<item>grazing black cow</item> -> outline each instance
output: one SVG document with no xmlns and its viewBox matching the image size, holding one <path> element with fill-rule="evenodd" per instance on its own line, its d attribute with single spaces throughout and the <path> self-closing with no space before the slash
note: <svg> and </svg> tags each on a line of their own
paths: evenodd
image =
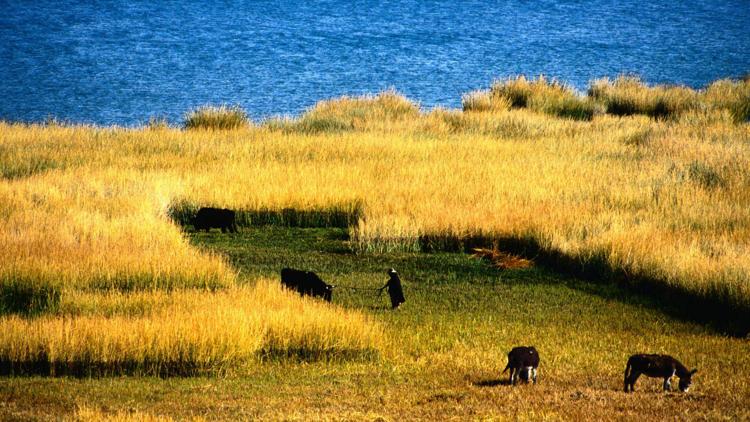
<svg viewBox="0 0 750 422">
<path fill-rule="evenodd" d="M 692 375 L 696 373 L 697 369 L 689 370 L 680 362 L 674 358 L 668 355 L 652 354 L 637 354 L 631 356 L 627 362 L 624 379 L 624 392 L 634 391 L 634 384 L 641 375 L 664 379 L 663 386 L 663 391 L 671 391 L 671 378 L 676 374 L 679 378 L 679 390 L 687 393 L 692 383 Z"/>
<path fill-rule="evenodd" d="M 227 232 L 227 231 L 235 233 L 237 232 L 236 220 L 236 215 L 235 211 L 227 209 L 203 207 L 199 209 L 192 222 L 196 231 L 204 230 L 207 232 L 212 228 L 220 228 L 223 234 Z"/>
<path fill-rule="evenodd" d="M 315 297 L 320 297 L 329 302 L 332 300 L 332 292 L 335 287 L 324 282 L 319 276 L 312 272 L 308 271 L 304 271 L 288 268 L 281 269 L 281 281 L 282 285 L 291 290 L 297 291 L 302 296 L 308 295 Z"/>
<path fill-rule="evenodd" d="M 532 346 L 520 346 L 518 347 L 514 347 L 508 354 L 508 362 L 502 373 L 504 373 L 510 368 L 510 384 L 515 385 L 519 376 L 528 383 L 529 375 L 535 385 L 537 381 L 537 370 L 539 363 L 539 356 L 537 350 Z"/>
</svg>

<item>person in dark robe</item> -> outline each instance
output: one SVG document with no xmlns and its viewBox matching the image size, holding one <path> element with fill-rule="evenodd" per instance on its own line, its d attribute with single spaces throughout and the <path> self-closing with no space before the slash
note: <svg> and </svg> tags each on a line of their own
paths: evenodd
<svg viewBox="0 0 750 422">
<path fill-rule="evenodd" d="M 391 301 L 392 309 L 397 309 L 401 304 L 405 302 L 401 281 L 395 269 L 392 268 L 388 270 L 388 274 L 390 278 L 386 284 L 381 288 L 379 289 L 382 294 L 383 289 L 387 288 Z"/>
</svg>

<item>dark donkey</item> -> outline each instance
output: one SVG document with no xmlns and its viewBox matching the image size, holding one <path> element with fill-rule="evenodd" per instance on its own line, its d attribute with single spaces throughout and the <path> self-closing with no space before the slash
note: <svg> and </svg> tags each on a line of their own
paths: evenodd
<svg viewBox="0 0 750 422">
<path fill-rule="evenodd" d="M 237 233 L 236 218 L 236 213 L 234 210 L 206 207 L 204 207 L 199 209 L 192 221 L 192 223 L 196 231 L 204 230 L 207 232 L 212 228 L 220 228 L 223 234 L 227 232 Z"/>
<path fill-rule="evenodd" d="M 674 358 L 668 355 L 650 354 L 637 354 L 632 356 L 628 359 L 625 371 L 624 384 L 624 392 L 634 391 L 634 385 L 641 374 L 651 377 L 664 379 L 663 387 L 664 391 L 671 391 L 671 378 L 676 374 L 679 378 L 679 389 L 684 392 L 688 391 L 692 382 L 692 375 L 696 373 L 697 369 L 689 370 L 680 362 Z"/>
<path fill-rule="evenodd" d="M 540 361 L 538 351 L 532 346 L 519 346 L 512 349 L 508 354 L 508 362 L 503 372 L 504 373 L 510 368 L 510 383 L 514 386 L 519 377 L 528 382 L 530 377 L 535 385 L 537 381 L 537 370 Z"/>
</svg>

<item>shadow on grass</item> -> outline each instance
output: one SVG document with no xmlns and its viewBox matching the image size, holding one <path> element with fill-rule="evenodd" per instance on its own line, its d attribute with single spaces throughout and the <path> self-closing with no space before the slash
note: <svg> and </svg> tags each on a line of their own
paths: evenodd
<svg viewBox="0 0 750 422">
<path fill-rule="evenodd" d="M 636 304 L 656 310 L 681 320 L 701 323 L 720 333 L 741 337 L 747 336 L 750 332 L 750 306 L 744 303 L 740 303 L 727 292 L 719 290 L 702 295 L 681 286 L 668 284 L 664 281 L 642 274 L 630 273 L 622 269 L 611 267 L 603 253 L 583 259 L 567 255 L 559 251 L 544 248 L 533 238 L 484 237 L 478 236 L 463 238 L 452 236 L 424 236 L 419 240 L 423 252 L 470 252 L 476 247 L 493 248 L 531 259 L 536 263 L 557 272 L 584 280 L 589 283 L 571 283 L 570 287 L 595 295 L 629 304 Z"/>
<path fill-rule="evenodd" d="M 272 209 L 261 208 L 255 209 L 235 210 L 236 225 L 240 227 L 267 226 L 311 228 L 316 227 L 330 228 L 328 227 L 347 228 L 357 223 L 363 214 L 362 204 L 356 202 L 335 204 L 327 208 L 300 210 L 294 208 Z M 174 222 L 184 227 L 193 225 L 193 219 L 202 205 L 195 204 L 187 201 L 178 201 L 170 205 L 168 214 Z"/>
<path fill-rule="evenodd" d="M 508 379 L 492 379 L 485 379 L 470 381 L 471 385 L 478 387 L 486 387 L 507 386 L 512 385 Z"/>
<path fill-rule="evenodd" d="M 162 378 L 175 377 L 186 377 L 219 374 L 223 372 L 221 368 L 198 364 L 194 362 L 175 361 L 147 362 L 126 360 L 111 362 L 106 362 L 86 360 L 62 361 L 50 361 L 43 353 L 37 359 L 19 361 L 4 359 L 0 360 L 0 376 L 33 376 L 87 378 L 97 378 L 126 375 L 141 376 L 153 376 Z"/>
<path fill-rule="evenodd" d="M 50 359 L 46 352 L 40 352 L 36 358 L 31 360 L 20 360 L 0 359 L 0 376 L 29 376 L 91 378 L 98 378 L 118 376 L 152 376 L 161 378 L 207 376 L 224 374 L 230 369 L 248 363 L 243 361 L 199 362 L 190 359 L 174 360 L 120 360 L 104 361 L 85 359 L 62 361 Z M 330 348 L 322 349 L 299 347 L 297 348 L 268 348 L 258 352 L 255 357 L 261 362 L 284 362 L 301 363 L 324 362 L 332 363 L 355 362 L 365 362 L 379 359 L 379 351 L 374 349 L 346 349 Z"/>
</svg>

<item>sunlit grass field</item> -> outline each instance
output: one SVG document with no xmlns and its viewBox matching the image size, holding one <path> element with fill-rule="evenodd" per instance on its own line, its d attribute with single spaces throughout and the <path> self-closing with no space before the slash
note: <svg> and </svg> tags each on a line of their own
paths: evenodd
<svg viewBox="0 0 750 422">
<path fill-rule="evenodd" d="M 741 416 L 748 394 L 747 340 L 722 337 L 721 333 L 747 335 L 750 321 L 750 82 L 723 80 L 699 91 L 681 87 L 648 87 L 633 77 L 594 81 L 585 95 L 556 80 L 518 78 L 501 81 L 463 97 L 464 110 L 426 110 L 396 93 L 322 101 L 298 118 L 279 117 L 251 123 L 238 107 L 201 108 L 188 113 L 181 128 L 156 120 L 140 128 L 96 127 L 51 123 L 35 125 L 0 123 L 0 372 L 6 375 L 106 377 L 90 379 L 2 378 L 0 396 L 15 398 L 7 412 L 24 412 L 32 395 L 46 404 L 35 415 L 77 412 L 80 418 L 107 413 L 99 404 L 122 410 L 113 396 L 137 396 L 136 388 L 160 388 L 150 375 L 210 377 L 170 381 L 178 398 L 163 400 L 132 399 L 153 414 L 212 417 L 208 401 L 182 410 L 178 405 L 199 383 L 213 384 L 216 400 L 237 393 L 238 407 L 225 415 L 308 419 L 317 408 L 334 419 L 463 415 L 468 418 L 498 415 L 546 418 L 633 416 L 641 409 L 654 418 L 673 412 Z M 618 393 L 627 354 L 647 351 L 672 353 L 701 370 L 701 394 L 659 396 L 647 404 Z M 537 414 L 511 402 L 529 389 L 509 390 L 496 384 L 505 351 L 524 342 L 540 348 L 547 378 L 536 394 Z M 274 282 L 283 265 L 313 270 L 340 287 L 331 306 L 285 293 Z M 189 218 L 201 205 L 237 209 L 241 234 L 190 234 Z M 405 310 L 389 314 L 369 289 L 380 287 L 387 267 L 399 268 L 409 286 Z M 503 272 L 462 253 L 474 247 L 499 247 L 535 260 L 541 267 Z M 295 388 L 317 396 L 342 398 L 341 404 L 287 398 Z M 57 389 L 74 389 L 81 397 L 55 404 Z M 244 400 L 265 403 L 246 415 Z M 401 396 L 411 408 L 399 410 L 390 401 Z M 562 277 L 550 271 L 585 277 L 586 281 Z M 241 386 L 249 379 L 258 379 L 250 390 Z M 323 227 L 318 231 L 275 227 Z M 640 390 L 657 390 L 644 379 Z M 113 383 L 111 376 L 136 376 Z M 679 320 L 708 322 L 708 328 Z"/>
<path fill-rule="evenodd" d="M 222 252 L 244 281 L 275 276 L 279 265 L 315 269 L 322 278 L 336 285 L 333 307 L 366 314 L 383 328 L 385 344 L 379 356 L 323 360 L 271 357 L 221 373 L 187 377 L 0 377 L 0 413 L 8 417 L 43 418 L 78 414 L 80 419 L 109 416 L 129 420 L 148 420 L 149 416 L 183 420 L 198 416 L 207 419 L 330 420 L 501 419 L 578 419 L 591 420 L 637 418 L 646 420 L 748 418 L 746 403 L 750 397 L 750 364 L 746 358 L 750 348 L 747 340 L 723 336 L 702 325 L 682 321 L 670 316 L 680 303 L 666 303 L 608 283 L 593 283 L 566 277 L 539 267 L 501 272 L 468 254 L 403 252 L 383 254 L 349 254 L 346 230 L 263 227 L 242 230 L 235 236 L 217 232 L 190 234 L 191 243 L 204 250 Z M 691 393 L 662 394 L 660 380 L 640 378 L 634 394 L 622 393 L 623 373 L 628 355 L 640 352 L 669 353 L 698 370 Z M 541 354 L 539 384 L 512 388 L 506 384 L 508 374 L 501 374 L 510 347 L 521 344 L 535 345 Z M 368 290 L 354 290 L 348 287 L 375 288 L 384 285 L 388 266 L 399 269 L 407 301 L 397 312 L 391 312 L 387 297 Z M 119 309 L 118 314 L 145 315 L 150 305 L 134 298 L 127 310 L 116 296 L 96 306 L 102 316 Z M 92 309 L 65 303 L 60 312 L 68 316 L 93 313 Z M 337 328 L 336 316 L 328 314 L 326 322 Z M 79 298 L 76 303 L 91 303 L 91 299 Z"/>
</svg>

